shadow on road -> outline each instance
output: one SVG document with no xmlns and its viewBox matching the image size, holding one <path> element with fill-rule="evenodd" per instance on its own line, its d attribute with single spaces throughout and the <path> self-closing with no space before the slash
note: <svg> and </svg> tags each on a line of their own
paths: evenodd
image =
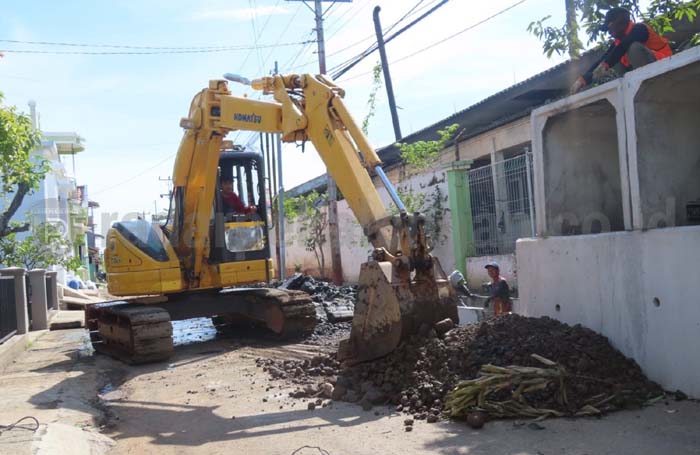
<svg viewBox="0 0 700 455">
<path fill-rule="evenodd" d="M 198 363 L 202 363 L 202 371 L 206 371 L 208 362 L 221 356 L 241 349 L 250 350 L 251 355 L 285 358 L 310 356 L 319 353 L 321 348 L 300 344 L 282 342 L 265 338 L 251 338 L 229 337 L 177 346 L 173 357 L 165 362 L 133 366 L 90 351 L 85 345 L 74 343 L 70 350 L 61 350 L 62 360 L 32 369 L 33 373 L 49 374 L 69 371 L 69 377 L 32 396 L 29 401 L 36 407 L 64 408 L 83 411 L 92 407 L 94 425 L 103 429 L 114 439 L 147 438 L 151 444 L 198 446 L 206 443 L 296 432 L 333 426 L 341 428 L 363 424 L 380 418 L 369 412 L 363 412 L 359 406 L 342 404 L 310 411 L 306 409 L 306 403 L 297 402 L 304 409 L 263 412 L 257 414 L 233 416 L 221 414 L 222 405 L 201 405 L 184 403 L 193 399 L 193 395 L 174 396 L 167 402 L 129 400 L 127 392 L 119 387 L 129 388 L 129 383 L 140 376 L 180 369 L 199 371 Z M 219 397 L 223 405 L 237 399 Z M 240 384 L 241 390 L 235 390 L 236 394 L 245 394 L 245 386 Z M 155 382 L 152 387 L 163 386 Z M 64 399 L 70 395 L 73 399 Z"/>
</svg>

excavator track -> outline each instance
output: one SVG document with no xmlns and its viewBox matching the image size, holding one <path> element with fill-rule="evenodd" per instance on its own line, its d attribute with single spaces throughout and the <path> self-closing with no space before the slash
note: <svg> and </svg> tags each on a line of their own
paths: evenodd
<svg viewBox="0 0 700 455">
<path fill-rule="evenodd" d="M 259 315 L 255 317 L 250 313 L 231 313 L 223 314 L 212 317 L 212 321 L 218 330 L 228 332 L 235 331 L 241 324 L 254 323 L 258 325 L 263 325 L 279 340 L 293 339 L 308 336 L 314 331 L 317 322 L 315 306 L 309 295 L 301 291 L 270 289 L 251 289 L 246 298 L 254 305 L 259 308 L 264 308 L 264 316 Z"/>
<path fill-rule="evenodd" d="M 307 336 L 314 331 L 316 324 L 316 313 L 314 304 L 308 294 L 300 291 L 265 288 L 248 288 L 244 289 L 227 289 L 219 292 L 182 294 L 158 298 L 150 297 L 88 305 L 85 311 L 86 326 L 90 332 L 91 341 L 96 351 L 130 364 L 141 364 L 166 360 L 174 353 L 171 320 L 180 320 L 198 317 L 210 317 L 218 329 L 223 328 L 234 331 L 241 322 L 254 323 L 260 332 L 271 332 L 276 339 L 284 340 Z"/>
<path fill-rule="evenodd" d="M 173 354 L 172 327 L 168 312 L 159 306 L 129 303 L 124 301 L 118 301 L 93 305 L 86 309 L 86 325 L 90 331 L 92 344 L 96 351 L 118 359 L 126 363 L 135 364 L 149 363 L 165 360 Z"/>
</svg>

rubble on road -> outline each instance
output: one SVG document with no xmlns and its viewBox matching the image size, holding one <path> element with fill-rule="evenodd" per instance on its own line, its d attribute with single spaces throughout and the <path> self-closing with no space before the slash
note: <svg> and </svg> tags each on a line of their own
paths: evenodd
<svg viewBox="0 0 700 455">
<path fill-rule="evenodd" d="M 297 273 L 278 285 L 279 288 L 293 290 L 300 290 L 309 294 L 316 305 L 318 319 L 320 323 L 330 322 L 335 323 L 349 321 L 352 319 L 354 311 L 354 303 L 357 297 L 357 290 L 356 286 L 337 286 L 331 283 L 325 281 L 317 280 L 310 276 Z"/>
<path fill-rule="evenodd" d="M 433 422 L 445 417 L 445 396 L 462 380 L 476 378 L 483 365 L 535 367 L 543 365 L 531 356 L 536 354 L 557 363 L 569 374 L 566 378 L 567 401 L 558 400 L 557 388 L 549 385 L 522 398 L 529 407 L 551 409 L 561 415 L 574 416 L 583 408 L 595 402 L 597 410 L 603 413 L 630 407 L 638 407 L 663 393 L 658 385 L 646 379 L 638 365 L 613 348 L 605 337 L 579 325 L 570 326 L 550 318 L 528 318 L 513 314 L 485 320 L 479 323 L 453 328 L 445 332 L 447 323 L 438 323 L 439 327 L 423 326 L 419 334 L 404 342 L 393 352 L 384 358 L 342 369 L 334 354 L 324 355 L 301 361 L 278 361 L 259 359 L 258 364 L 274 378 L 289 381 L 298 388 L 290 394 L 294 397 L 320 396 L 323 392 L 321 384 L 333 385 L 332 399 L 359 403 L 366 409 L 378 404 L 393 404 L 397 411 L 412 415 L 414 419 Z M 489 396 L 493 400 L 507 400 L 512 398 L 512 390 L 505 388 Z"/>
</svg>

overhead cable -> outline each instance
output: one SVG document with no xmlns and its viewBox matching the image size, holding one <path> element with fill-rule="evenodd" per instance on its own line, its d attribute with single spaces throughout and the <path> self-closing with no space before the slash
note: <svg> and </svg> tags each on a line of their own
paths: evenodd
<svg viewBox="0 0 700 455">
<path fill-rule="evenodd" d="M 460 35 L 477 27 L 501 15 L 526 2 L 528 0 L 521 0 L 509 6 L 478 22 L 456 32 L 444 38 L 430 44 L 416 51 L 402 57 L 396 60 L 391 61 L 390 64 L 395 64 L 413 57 Z M 346 69 L 341 70 L 337 73 L 333 75 L 333 79 L 338 79 L 355 65 L 354 64 Z M 346 79 L 344 80 L 350 80 L 367 74 L 371 74 L 373 71 L 368 71 Z M 391 38 L 395 37 L 399 32 L 391 36 Z"/>
<path fill-rule="evenodd" d="M 152 55 L 214 53 L 242 51 L 246 50 L 268 48 L 296 46 L 316 42 L 312 40 L 310 41 L 275 44 L 260 45 L 251 47 L 237 47 L 219 48 L 180 50 L 163 50 L 141 51 L 71 51 L 49 50 L 11 49 L 0 49 L 0 52 L 22 54 L 39 54 L 62 55 Z"/>
<path fill-rule="evenodd" d="M 379 48 L 375 41 L 375 44 L 359 55 L 335 67 L 335 71 L 333 74 L 333 79 L 337 79 L 359 63 L 359 62 Z M 443 0 L 433 6 L 427 11 L 393 34 L 385 38 L 385 44 L 388 44 L 389 42 L 403 33 L 414 25 L 430 15 L 442 6 L 446 4 L 449 0 Z"/>
</svg>

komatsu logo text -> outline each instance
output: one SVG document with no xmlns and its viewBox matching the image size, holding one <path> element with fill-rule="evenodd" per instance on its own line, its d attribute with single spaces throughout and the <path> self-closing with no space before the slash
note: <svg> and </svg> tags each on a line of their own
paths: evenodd
<svg viewBox="0 0 700 455">
<path fill-rule="evenodd" d="M 253 113 L 253 114 L 234 113 L 234 120 L 243 122 L 260 124 L 262 120 L 261 116 L 257 115 Z"/>
</svg>

